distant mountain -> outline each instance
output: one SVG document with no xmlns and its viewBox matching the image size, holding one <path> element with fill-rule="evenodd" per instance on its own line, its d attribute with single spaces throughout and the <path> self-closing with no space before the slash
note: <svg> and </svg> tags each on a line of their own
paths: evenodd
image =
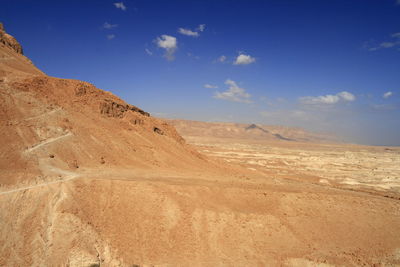
<svg viewBox="0 0 400 267">
<path fill-rule="evenodd" d="M 228 123 L 202 122 L 198 121 L 182 120 L 167 120 L 170 124 L 174 125 L 178 132 L 183 136 L 199 136 L 208 137 L 225 138 L 248 139 L 253 139 L 269 141 L 312 142 L 318 143 L 337 142 L 334 136 L 310 132 L 300 128 L 296 127 L 275 126 L 267 125 L 250 124 Z"/>
<path fill-rule="evenodd" d="M 248 131 L 251 130 L 256 130 L 261 131 L 267 134 L 269 134 L 269 131 L 266 130 L 260 127 L 255 124 L 252 124 L 250 125 L 244 129 Z"/>
</svg>

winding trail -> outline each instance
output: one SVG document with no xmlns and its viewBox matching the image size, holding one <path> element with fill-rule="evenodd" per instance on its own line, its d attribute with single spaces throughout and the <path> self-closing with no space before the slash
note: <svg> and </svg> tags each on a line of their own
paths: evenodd
<svg viewBox="0 0 400 267">
<path fill-rule="evenodd" d="M 3 195 L 13 193 L 30 189 L 32 189 L 49 185 L 59 183 L 66 182 L 75 179 L 79 177 L 79 175 L 75 175 L 77 176 L 74 176 L 67 178 L 55 181 L 48 182 L 40 184 L 38 184 L 30 186 L 23 187 L 6 191 L 0 192 L 0 195 Z"/>
<path fill-rule="evenodd" d="M 47 166 L 49 169 L 57 175 L 64 175 L 65 178 L 60 179 L 58 180 L 47 182 L 34 185 L 26 186 L 9 190 L 0 192 L 0 195 L 4 195 L 27 190 L 41 187 L 64 182 L 67 182 L 77 178 L 81 175 L 77 173 L 64 170 L 51 166 Z M 24 153 L 29 153 L 43 146 L 59 140 L 69 136 L 73 135 L 70 131 L 65 134 L 57 137 L 50 138 L 42 142 L 32 146 L 24 151 L 26 152 Z"/>
<path fill-rule="evenodd" d="M 50 143 L 54 142 L 58 140 L 72 135 L 72 134 L 73 133 L 69 132 L 65 134 L 57 137 L 51 138 L 48 139 L 29 148 L 24 151 L 28 153 L 31 152 L 36 149 L 42 147 L 40 146 L 46 145 Z"/>
<path fill-rule="evenodd" d="M 43 113 L 39 115 L 23 119 L 25 121 L 33 120 L 41 118 L 55 113 L 62 110 L 62 109 L 63 108 L 59 107 L 57 108 L 56 108 L 47 112 Z"/>
</svg>

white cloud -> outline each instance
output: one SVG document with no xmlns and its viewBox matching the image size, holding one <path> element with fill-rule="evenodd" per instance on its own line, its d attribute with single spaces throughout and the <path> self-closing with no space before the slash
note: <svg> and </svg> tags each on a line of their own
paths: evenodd
<svg viewBox="0 0 400 267">
<path fill-rule="evenodd" d="M 345 101 L 346 101 L 350 102 L 355 100 L 355 96 L 352 94 L 346 91 L 343 91 L 341 92 L 336 95 L 340 97 Z"/>
<path fill-rule="evenodd" d="M 145 51 L 148 55 L 152 56 L 150 55 L 153 55 L 153 52 L 146 48 L 145 47 Z"/>
<path fill-rule="evenodd" d="M 214 97 L 214 98 L 231 101 L 235 102 L 250 103 L 251 103 L 251 99 L 250 101 L 251 95 L 247 93 L 245 89 L 238 86 L 235 81 L 228 79 L 224 83 L 229 86 L 228 90 L 227 90 L 223 92 L 215 92 Z"/>
<path fill-rule="evenodd" d="M 400 32 L 395 33 L 391 34 L 392 40 L 379 43 L 380 44 L 373 44 L 373 41 L 365 42 L 364 47 L 365 48 L 370 51 L 376 51 L 382 49 L 391 48 L 395 47 L 400 46 Z"/>
<path fill-rule="evenodd" d="M 187 36 L 198 37 L 199 35 L 199 33 L 197 32 L 195 32 L 189 29 L 179 28 L 178 31 L 180 33 Z"/>
<path fill-rule="evenodd" d="M 236 59 L 234 63 L 232 64 L 237 65 L 245 65 L 250 64 L 255 62 L 256 60 L 255 58 L 250 56 L 251 55 L 239 54 Z"/>
<path fill-rule="evenodd" d="M 219 88 L 217 87 L 219 86 L 209 84 L 204 84 L 204 88 L 213 89 Z"/>
<path fill-rule="evenodd" d="M 115 24 L 111 24 L 107 22 L 106 21 L 103 25 L 103 28 L 106 29 L 112 29 L 117 27 L 119 25 Z"/>
<path fill-rule="evenodd" d="M 177 40 L 175 37 L 167 35 L 160 35 L 162 36 L 158 37 L 157 38 L 155 41 L 158 46 L 159 47 L 165 49 L 166 51 L 165 55 L 164 55 L 167 59 L 168 60 L 174 60 L 174 54 L 178 47 L 177 44 Z"/>
<path fill-rule="evenodd" d="M 390 48 L 396 45 L 396 43 L 394 42 L 383 42 L 379 45 L 383 48 Z"/>
<path fill-rule="evenodd" d="M 375 51 L 379 49 L 378 47 L 370 47 L 366 49 L 368 49 L 368 51 Z"/>
<path fill-rule="evenodd" d="M 199 37 L 200 35 L 199 31 L 200 32 L 203 32 L 205 29 L 205 24 L 201 24 L 195 29 L 197 30 L 193 30 L 185 28 L 179 28 L 178 31 L 181 34 L 188 36 L 195 37 Z"/>
<path fill-rule="evenodd" d="M 200 24 L 197 29 L 198 31 L 203 32 L 205 30 L 205 26 L 207 25 L 203 24 Z"/>
<path fill-rule="evenodd" d="M 226 56 L 223 55 L 221 56 L 216 60 L 217 62 L 224 63 L 226 60 Z"/>
<path fill-rule="evenodd" d="M 333 104 L 337 103 L 340 99 L 337 95 L 326 95 L 324 96 L 313 97 L 311 96 L 301 97 L 300 100 L 301 103 L 306 104 Z"/>
<path fill-rule="evenodd" d="M 387 92 L 383 94 L 383 98 L 388 98 L 392 96 L 394 94 L 390 91 Z"/>
<path fill-rule="evenodd" d="M 114 34 L 110 34 L 106 36 L 108 40 L 111 40 L 115 38 L 115 35 Z"/>
<path fill-rule="evenodd" d="M 299 100 L 302 104 L 313 105 L 323 104 L 332 105 L 338 103 L 339 101 L 350 102 L 354 101 L 355 100 L 355 96 L 348 92 L 344 91 L 334 95 L 329 95 L 313 97 L 313 96 L 300 97 Z"/>
<path fill-rule="evenodd" d="M 124 11 L 127 9 L 123 2 L 118 2 L 114 3 L 114 6 L 118 9 L 120 9 Z"/>
<path fill-rule="evenodd" d="M 396 3 L 396 5 L 400 5 L 400 0 L 397 0 Z"/>
</svg>

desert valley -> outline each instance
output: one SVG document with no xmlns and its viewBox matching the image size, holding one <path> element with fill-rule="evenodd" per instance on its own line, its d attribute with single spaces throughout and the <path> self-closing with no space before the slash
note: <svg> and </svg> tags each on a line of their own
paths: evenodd
<svg viewBox="0 0 400 267">
<path fill-rule="evenodd" d="M 400 147 L 345 144 L 328 135 L 317 134 L 298 128 L 254 124 L 212 123 L 158 118 L 108 92 L 97 88 L 89 82 L 51 77 L 40 70 L 23 54 L 22 46 L 0 26 L 0 32 L 0 254 L 0 266 L 248 266 L 400 266 Z"/>
</svg>

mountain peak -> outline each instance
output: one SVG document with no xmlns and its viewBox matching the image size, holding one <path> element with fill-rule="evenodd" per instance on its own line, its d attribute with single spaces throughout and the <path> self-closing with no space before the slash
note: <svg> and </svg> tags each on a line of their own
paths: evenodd
<svg viewBox="0 0 400 267">
<path fill-rule="evenodd" d="M 248 130 L 259 130 L 265 133 L 269 133 L 269 131 L 264 129 L 259 126 L 255 124 L 252 124 L 245 128 L 246 132 Z"/>
<path fill-rule="evenodd" d="M 0 43 L 13 50 L 17 53 L 19 54 L 23 54 L 23 50 L 22 47 L 16 39 L 12 36 L 7 33 L 6 32 L 4 28 L 3 23 L 0 23 Z"/>
<path fill-rule="evenodd" d="M 255 124 L 253 124 L 249 125 L 247 128 L 246 126 L 246 130 L 251 129 L 257 128 L 259 127 Z"/>
</svg>

